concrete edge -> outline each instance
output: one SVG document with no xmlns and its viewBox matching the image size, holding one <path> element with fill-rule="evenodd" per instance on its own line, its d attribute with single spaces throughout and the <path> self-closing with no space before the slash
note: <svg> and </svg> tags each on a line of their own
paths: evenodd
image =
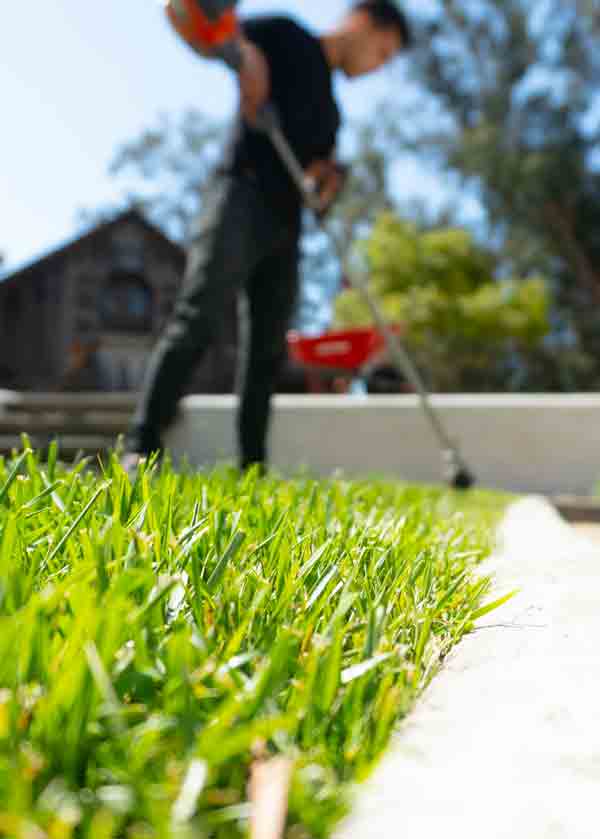
<svg viewBox="0 0 600 839">
<path fill-rule="evenodd" d="M 470 633 L 450 654 L 407 718 L 401 722 L 395 735 L 371 776 L 358 791 L 351 814 L 335 833 L 335 839 L 393 839 L 400 835 L 426 837 L 440 835 L 473 839 L 480 836 L 481 825 L 487 823 L 486 836 L 490 839 L 518 835 L 499 823 L 516 815 L 506 813 L 496 826 L 488 821 L 489 807 L 496 809 L 495 798 L 484 795 L 478 805 L 476 792 L 471 788 L 467 806 L 464 791 L 485 775 L 488 789 L 498 780 L 497 798 L 510 807 L 500 789 L 506 778 L 497 776 L 497 756 L 491 748 L 488 765 L 476 764 L 478 746 L 474 746 L 470 758 L 474 765 L 471 777 L 458 777 L 465 764 L 452 757 L 446 761 L 447 749 L 435 746 L 443 738 L 450 740 L 448 732 L 454 722 L 452 697 L 457 687 L 460 695 L 472 695 L 475 716 L 495 713 L 483 700 L 495 692 L 486 679 L 496 663 L 501 626 L 513 637 L 518 634 L 509 630 L 532 628 L 535 621 L 544 619 L 544 599 L 540 597 L 539 614 L 535 602 L 540 579 L 551 575 L 554 564 L 558 570 L 567 557 L 571 558 L 598 551 L 586 536 L 576 532 L 545 496 L 525 496 L 509 506 L 496 531 L 498 544 L 491 556 L 479 566 L 480 573 L 492 577 L 492 590 L 486 599 L 489 603 L 516 588 L 520 591 L 514 598 L 478 621 L 477 628 L 497 630 Z M 532 832 L 521 836 L 581 836 L 574 824 L 572 832 L 545 833 L 540 825 L 531 821 Z M 480 736 L 486 731 L 478 719 L 472 718 L 465 724 Z M 464 812 L 474 801 L 476 805 L 465 822 Z M 473 744 L 467 743 L 464 748 L 470 753 Z M 520 651 L 519 641 L 512 652 Z"/>
</svg>

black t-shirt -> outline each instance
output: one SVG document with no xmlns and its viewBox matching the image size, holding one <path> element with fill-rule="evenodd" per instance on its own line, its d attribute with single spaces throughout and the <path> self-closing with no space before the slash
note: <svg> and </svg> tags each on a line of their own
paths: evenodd
<svg viewBox="0 0 600 839">
<path fill-rule="evenodd" d="M 243 33 L 264 52 L 270 69 L 271 85 L 271 101 L 278 113 L 283 131 L 303 168 L 315 160 L 330 157 L 335 147 L 336 135 L 340 125 L 340 113 L 333 95 L 332 73 L 319 39 L 288 17 L 263 16 L 246 20 L 242 24 Z M 250 128 L 246 122 L 238 117 L 228 148 L 223 167 L 232 172 L 253 171 L 267 198 L 279 213 L 293 218 L 299 215 L 301 204 L 299 192 L 269 140 L 265 135 Z"/>
</svg>

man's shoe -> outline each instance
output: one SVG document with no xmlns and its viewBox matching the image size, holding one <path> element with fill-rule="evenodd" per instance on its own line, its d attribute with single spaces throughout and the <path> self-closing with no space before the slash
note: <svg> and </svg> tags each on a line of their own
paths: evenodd
<svg viewBox="0 0 600 839">
<path fill-rule="evenodd" d="M 140 452 L 127 452 L 120 458 L 120 465 L 127 475 L 131 483 L 133 483 L 137 475 L 140 464 L 147 460 L 147 455 Z"/>
<path fill-rule="evenodd" d="M 242 473 L 246 473 L 252 470 L 256 471 L 259 478 L 266 477 L 268 469 L 267 465 L 264 461 L 244 458 L 240 462 L 240 470 Z"/>
</svg>

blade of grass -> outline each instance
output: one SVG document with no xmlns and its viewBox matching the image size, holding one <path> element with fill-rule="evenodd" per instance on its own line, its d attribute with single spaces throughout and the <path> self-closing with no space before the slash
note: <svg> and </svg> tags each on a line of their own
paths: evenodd
<svg viewBox="0 0 600 839">
<path fill-rule="evenodd" d="M 40 573 L 44 573 L 52 561 L 57 555 L 77 528 L 80 523 L 84 518 L 107 488 L 108 484 L 102 484 L 96 491 L 90 500 L 79 514 L 71 525 L 40 566 Z"/>
</svg>

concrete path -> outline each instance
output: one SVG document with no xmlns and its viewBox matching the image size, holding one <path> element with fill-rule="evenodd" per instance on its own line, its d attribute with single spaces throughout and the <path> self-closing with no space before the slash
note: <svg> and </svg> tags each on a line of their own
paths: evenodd
<svg viewBox="0 0 600 839">
<path fill-rule="evenodd" d="M 575 530 L 580 534 L 585 536 L 600 547 L 600 524 L 589 524 L 578 524 L 574 525 Z"/>
<path fill-rule="evenodd" d="M 483 570 L 495 574 L 497 596 L 518 586 L 521 592 L 506 605 L 480 620 L 479 629 L 462 642 L 398 733 L 398 738 L 360 795 L 353 817 L 338 831 L 338 839 L 431 839 L 593 839 L 600 836 L 600 545 L 567 525 L 543 499 L 527 498 L 511 507 L 501 529 L 501 548 Z"/>
</svg>

